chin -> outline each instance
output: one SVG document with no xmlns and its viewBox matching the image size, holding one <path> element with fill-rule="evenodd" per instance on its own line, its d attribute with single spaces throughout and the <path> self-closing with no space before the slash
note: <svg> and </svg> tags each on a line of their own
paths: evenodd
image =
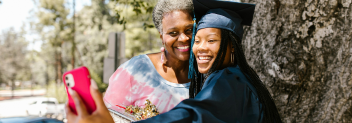
<svg viewBox="0 0 352 123">
<path fill-rule="evenodd" d="M 178 58 L 179 60 L 184 61 L 188 61 L 190 56 L 188 55 L 179 55 Z"/>
<path fill-rule="evenodd" d="M 205 74 L 210 70 L 208 69 L 199 68 L 198 66 L 198 71 L 203 74 Z"/>
</svg>

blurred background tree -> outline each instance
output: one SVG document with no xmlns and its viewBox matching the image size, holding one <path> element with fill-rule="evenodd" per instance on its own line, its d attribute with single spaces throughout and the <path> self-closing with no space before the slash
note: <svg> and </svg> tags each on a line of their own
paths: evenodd
<svg viewBox="0 0 352 123">
<path fill-rule="evenodd" d="M 38 0 L 40 1 L 35 1 L 38 8 L 39 8 L 37 12 L 36 11 L 36 15 L 38 18 L 39 22 L 35 23 L 34 27 L 41 33 L 41 39 L 46 43 L 50 44 L 53 49 L 52 51 L 54 55 L 50 55 L 54 57 L 47 59 L 50 60 L 54 60 L 55 68 L 56 73 L 55 80 L 58 84 L 62 82 L 62 77 L 63 67 L 66 63 L 67 62 L 63 62 L 62 54 L 65 49 L 62 47 L 64 43 L 69 41 L 72 36 L 70 25 L 71 25 L 72 21 L 66 17 L 69 15 L 69 9 L 64 5 L 67 4 L 65 0 L 54 0 L 56 1 L 48 0 Z"/>
<path fill-rule="evenodd" d="M 0 37 L 0 53 L 1 51 L 0 58 L 0 72 L 0 84 L 5 83 L 6 85 L 10 85 L 12 92 L 12 98 L 14 95 L 15 85 L 15 81 L 26 81 L 30 80 L 31 75 L 32 74 L 27 71 L 29 71 L 29 67 L 26 63 L 29 61 L 26 59 L 27 52 L 26 47 L 27 49 L 27 42 L 25 38 L 24 39 L 25 30 L 22 28 L 21 32 L 16 32 L 13 28 L 9 28 L 9 29 L 3 31 Z"/>
<path fill-rule="evenodd" d="M 125 32 L 126 36 L 125 44 L 126 52 L 126 56 L 129 58 L 142 53 L 151 52 L 158 52 L 158 46 L 162 46 L 158 37 L 156 29 L 148 27 L 147 28 L 145 23 L 151 23 L 152 21 L 150 17 L 151 13 L 144 11 L 138 13 L 134 11 L 133 7 L 130 5 L 113 1 L 107 2 L 103 0 L 92 0 L 91 6 L 86 6 L 76 14 L 76 37 L 77 49 L 80 62 L 76 65 L 83 65 L 88 67 L 93 78 L 98 84 L 100 90 L 105 92 L 107 85 L 103 83 L 102 79 L 103 73 L 103 61 L 105 57 L 107 57 L 108 34 L 111 32 Z M 116 13 L 117 10 L 120 13 Z M 159 44 L 161 45 L 153 45 L 155 44 Z"/>
<path fill-rule="evenodd" d="M 74 0 L 58 0 L 54 1 L 48 0 L 33 0 L 37 7 L 35 11 L 32 13 L 35 19 L 31 23 L 31 28 L 40 34 L 40 39 L 43 43 L 41 47 L 41 51 L 36 51 L 30 52 L 31 56 L 31 72 L 36 74 L 33 80 L 38 83 L 47 85 L 48 88 L 51 83 L 55 83 L 61 87 L 62 85 L 62 74 L 67 71 L 79 66 L 85 66 L 89 69 L 91 76 L 98 84 L 100 91 L 104 92 L 108 85 L 102 82 L 103 70 L 103 60 L 107 56 L 108 34 L 112 32 L 124 32 L 126 36 L 125 41 L 126 56 L 128 59 L 134 56 L 145 53 L 158 52 L 161 45 L 158 31 L 154 28 L 152 20 L 152 10 L 157 0 L 121 0 L 117 1 L 95 0 L 91 0 L 91 5 L 86 5 L 80 10 L 73 13 Z"/>
<path fill-rule="evenodd" d="M 153 52 L 159 52 L 161 46 L 161 41 L 159 37 L 159 32 L 155 28 L 152 19 L 152 12 L 157 0 L 118 0 L 110 2 L 114 7 L 114 11 L 113 15 L 116 19 L 118 23 L 124 27 L 124 31 L 126 34 L 126 49 L 125 53 L 126 57 L 130 58 L 137 55 L 142 54 Z"/>
</svg>

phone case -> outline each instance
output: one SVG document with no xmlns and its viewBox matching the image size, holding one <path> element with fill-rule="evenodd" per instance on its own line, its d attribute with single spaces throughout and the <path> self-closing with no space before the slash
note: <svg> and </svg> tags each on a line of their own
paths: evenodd
<svg viewBox="0 0 352 123">
<path fill-rule="evenodd" d="M 66 93 L 68 94 L 68 102 L 71 109 L 76 115 L 77 113 L 76 108 L 74 102 L 74 101 L 68 91 L 68 88 L 72 88 L 71 89 L 76 91 L 81 98 L 85 105 L 87 110 L 90 114 L 96 110 L 96 106 L 94 101 L 91 95 L 90 90 L 90 77 L 88 69 L 85 67 L 83 66 L 72 70 L 65 73 L 64 72 L 63 78 L 66 89 Z"/>
</svg>

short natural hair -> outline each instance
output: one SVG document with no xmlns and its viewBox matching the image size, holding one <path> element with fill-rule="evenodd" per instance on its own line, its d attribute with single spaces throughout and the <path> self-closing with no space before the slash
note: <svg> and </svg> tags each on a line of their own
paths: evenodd
<svg viewBox="0 0 352 123">
<path fill-rule="evenodd" d="M 154 8 L 153 13 L 153 21 L 155 26 L 159 32 L 160 33 L 162 33 L 162 20 L 165 14 L 169 13 L 176 10 L 186 11 L 187 12 L 191 15 L 193 14 L 193 4 L 192 0 L 159 0 Z"/>
</svg>

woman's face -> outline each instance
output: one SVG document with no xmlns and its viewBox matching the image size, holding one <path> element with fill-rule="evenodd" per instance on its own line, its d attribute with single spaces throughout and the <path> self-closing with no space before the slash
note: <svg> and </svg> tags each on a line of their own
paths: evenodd
<svg viewBox="0 0 352 123">
<path fill-rule="evenodd" d="M 165 45 L 165 49 L 168 51 L 168 55 L 171 55 L 172 57 L 182 61 L 186 61 L 189 60 L 190 50 L 190 44 L 192 36 L 193 22 L 192 17 L 191 17 L 188 12 L 176 10 L 178 11 L 173 11 L 164 15 L 162 22 L 162 34 L 160 34 L 160 36 L 162 40 Z"/>
<path fill-rule="evenodd" d="M 195 41 L 192 50 L 195 55 L 197 61 L 198 67 L 199 72 L 204 74 L 208 72 L 214 62 L 216 57 L 217 57 L 220 47 L 221 39 L 221 30 L 217 28 L 205 28 L 198 30 L 198 31 L 195 37 Z M 220 61 L 224 63 L 223 64 L 220 68 L 229 66 L 231 63 L 230 59 L 231 51 L 231 46 L 229 43 L 227 46 L 226 55 L 224 61 Z"/>
</svg>

